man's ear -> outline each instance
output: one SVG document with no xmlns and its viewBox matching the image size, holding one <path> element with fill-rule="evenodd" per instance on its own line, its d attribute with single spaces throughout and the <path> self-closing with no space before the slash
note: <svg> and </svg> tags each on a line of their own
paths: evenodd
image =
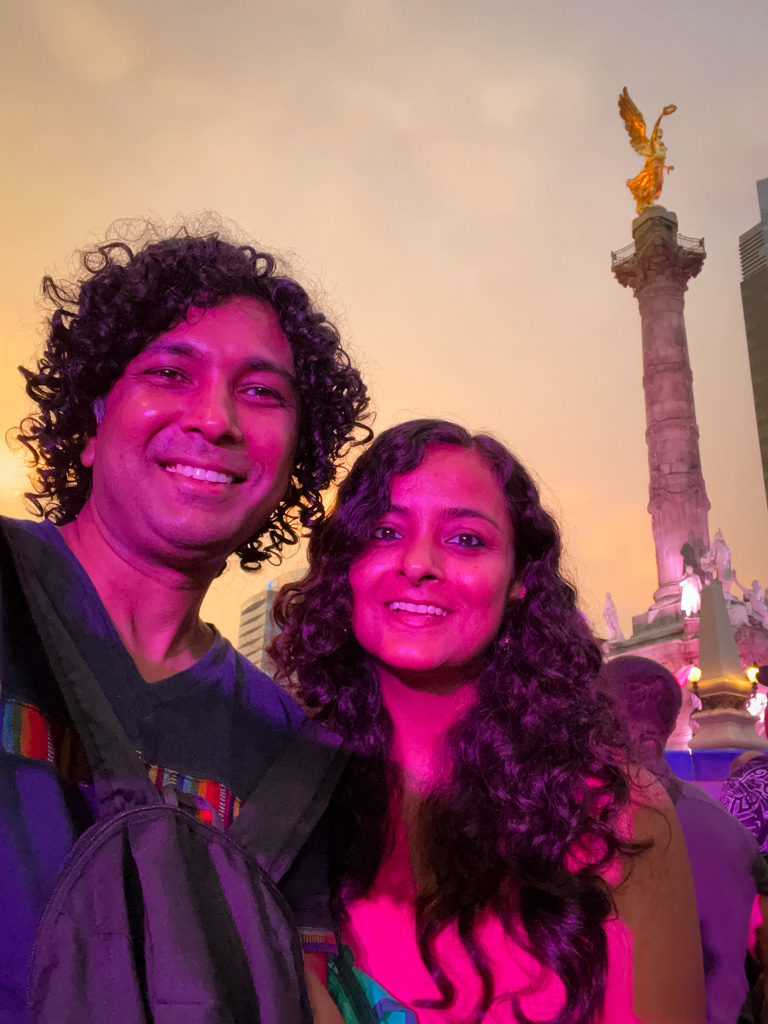
<svg viewBox="0 0 768 1024">
<path fill-rule="evenodd" d="M 96 446 L 96 435 L 99 426 L 104 418 L 106 409 L 106 402 L 104 398 L 99 398 L 94 401 L 92 406 L 96 422 L 96 432 L 89 439 L 86 444 L 80 457 L 81 463 L 87 467 L 92 467 L 94 462 Z"/>
<path fill-rule="evenodd" d="M 94 462 L 96 449 L 96 437 L 94 434 L 87 442 L 80 456 L 80 460 L 83 466 L 88 467 L 92 467 Z"/>
</svg>

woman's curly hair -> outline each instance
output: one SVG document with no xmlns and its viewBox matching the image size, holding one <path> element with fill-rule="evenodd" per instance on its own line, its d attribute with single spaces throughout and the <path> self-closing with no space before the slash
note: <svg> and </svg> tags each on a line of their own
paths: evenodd
<svg viewBox="0 0 768 1024">
<path fill-rule="evenodd" d="M 311 535 L 308 577 L 282 589 L 274 615 L 281 630 L 270 651 L 285 678 L 290 678 L 301 700 L 342 735 L 354 754 L 333 804 L 333 887 L 338 911 L 370 890 L 392 838 L 389 811 L 391 796 L 403 783 L 392 756 L 393 723 L 384 705 L 373 661 L 356 641 L 351 629 L 353 599 L 349 581 L 350 566 L 361 555 L 389 504 L 392 478 L 417 468 L 429 445 L 452 445 L 480 453 L 503 492 L 514 532 L 515 578 L 525 586 L 524 599 L 511 599 L 477 682 L 477 699 L 446 735 L 452 765 L 449 778 L 429 795 L 421 809 L 420 832 L 433 881 L 419 893 L 416 908 L 417 943 L 442 998 L 420 1004 L 445 1009 L 455 1001 L 455 989 L 434 952 L 438 934 L 454 924 L 482 982 L 482 996 L 470 1021 L 480 1022 L 497 996 L 489 959 L 474 927 L 486 910 L 496 914 L 509 934 L 563 981 L 566 1002 L 551 1024 L 588 1024 L 602 1008 L 607 974 L 607 945 L 603 925 L 612 909 L 611 895 L 599 871 L 617 856 L 633 856 L 641 847 L 620 838 L 616 819 L 631 797 L 623 733 L 610 701 L 595 685 L 602 655 L 576 605 L 576 593 L 560 571 L 561 543 L 556 523 L 542 507 L 537 488 L 522 464 L 497 441 L 442 420 L 415 420 L 384 431 L 359 458 L 339 489 L 335 509 Z M 518 994 L 506 994 L 516 1020 L 528 1022 Z M 574 869 L 574 855 L 590 850 L 590 863 Z"/>
<path fill-rule="evenodd" d="M 80 455 L 97 426 L 93 405 L 104 399 L 131 360 L 152 340 L 181 322 L 191 307 L 211 308 L 235 297 L 249 297 L 271 305 L 293 351 L 300 411 L 299 437 L 289 490 L 263 528 L 237 549 L 243 569 L 256 570 L 265 559 L 279 562 L 281 546 L 297 542 L 297 525 L 306 527 L 324 517 L 321 493 L 334 481 L 338 461 L 349 448 L 373 436 L 364 422 L 369 401 L 364 383 L 342 347 L 338 330 L 313 305 L 302 285 L 280 272 L 276 256 L 226 240 L 220 230 L 194 236 L 183 228 L 166 238 L 155 238 L 135 250 L 124 240 L 110 240 L 80 253 L 81 280 L 61 283 L 45 276 L 41 290 L 53 310 L 46 344 L 35 369 L 22 369 L 28 394 L 40 409 L 22 422 L 17 437 L 32 453 L 34 465 L 33 490 L 25 495 L 34 512 L 62 525 L 76 518 L 91 493 L 92 471 L 81 464 Z"/>
</svg>

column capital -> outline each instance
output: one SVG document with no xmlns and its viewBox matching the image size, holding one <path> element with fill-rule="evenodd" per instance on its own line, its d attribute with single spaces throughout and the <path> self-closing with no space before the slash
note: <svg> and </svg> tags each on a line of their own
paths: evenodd
<svg viewBox="0 0 768 1024">
<path fill-rule="evenodd" d="M 633 243 L 621 250 L 612 253 L 612 272 L 622 286 L 631 288 L 636 295 L 654 282 L 685 291 L 689 280 L 698 275 L 706 257 L 704 239 L 689 238 L 678 233 L 676 215 L 659 206 L 653 206 L 648 209 L 633 222 Z"/>
</svg>

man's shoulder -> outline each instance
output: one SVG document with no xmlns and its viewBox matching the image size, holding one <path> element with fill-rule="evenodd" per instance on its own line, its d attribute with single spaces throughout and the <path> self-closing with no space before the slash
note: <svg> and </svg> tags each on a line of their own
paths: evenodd
<svg viewBox="0 0 768 1024">
<path fill-rule="evenodd" d="M 23 519 L 4 516 L 0 516 L 2 527 L 9 542 L 16 551 L 24 555 L 34 556 L 55 550 L 60 552 L 64 542 L 61 538 L 56 527 L 49 519 Z"/>
<path fill-rule="evenodd" d="M 6 542 L 3 546 L 4 554 L 0 563 L 0 590 L 2 586 L 2 579 L 6 572 L 12 571 L 5 561 L 10 557 L 9 546 L 15 557 L 24 563 L 34 566 L 44 564 L 49 572 L 55 572 L 51 564 L 56 561 L 58 545 L 58 531 L 50 521 L 42 520 L 19 519 L 0 515 L 0 522 Z"/>
<path fill-rule="evenodd" d="M 706 830 L 706 840 L 722 845 L 728 842 L 735 846 L 741 847 L 753 857 L 758 851 L 757 841 L 750 831 L 728 811 L 719 804 L 715 799 L 692 782 L 680 781 L 681 795 L 676 805 L 684 832 L 686 819 L 693 818 Z"/>
</svg>

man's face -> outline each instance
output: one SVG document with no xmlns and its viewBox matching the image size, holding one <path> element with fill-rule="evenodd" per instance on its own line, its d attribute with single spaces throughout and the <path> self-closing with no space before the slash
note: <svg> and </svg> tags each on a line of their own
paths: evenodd
<svg viewBox="0 0 768 1024">
<path fill-rule="evenodd" d="M 116 543 L 137 556 L 170 563 L 225 557 L 262 526 L 285 492 L 289 482 L 297 441 L 298 411 L 292 350 L 270 305 L 241 296 L 209 310 L 191 308 L 186 320 L 150 343 L 127 367 L 108 394 L 104 418 L 82 454 L 83 465 L 93 466 L 93 487 L 89 502 Z"/>
</svg>

